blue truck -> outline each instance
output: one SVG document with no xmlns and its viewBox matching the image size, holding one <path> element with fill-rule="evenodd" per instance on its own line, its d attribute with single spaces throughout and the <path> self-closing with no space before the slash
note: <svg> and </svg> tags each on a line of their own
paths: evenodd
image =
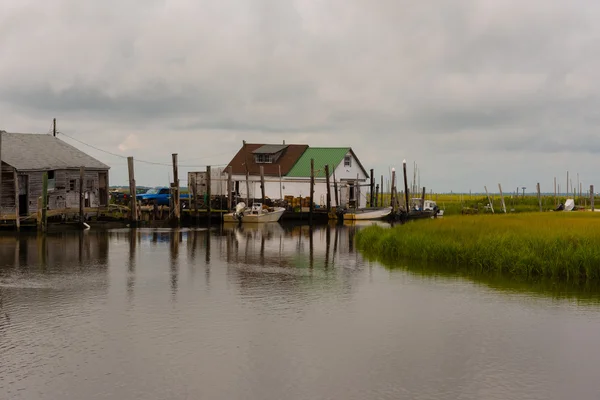
<svg viewBox="0 0 600 400">
<path fill-rule="evenodd" d="M 158 187 L 149 189 L 146 193 L 136 195 L 136 200 L 140 202 L 143 205 L 150 205 L 169 206 L 171 197 L 170 190 L 168 187 Z M 190 196 L 187 194 L 180 194 L 180 200 L 187 200 Z"/>
</svg>

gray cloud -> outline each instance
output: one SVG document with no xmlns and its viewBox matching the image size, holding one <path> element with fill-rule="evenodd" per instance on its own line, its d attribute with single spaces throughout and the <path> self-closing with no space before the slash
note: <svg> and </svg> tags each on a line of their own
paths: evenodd
<svg viewBox="0 0 600 400">
<path fill-rule="evenodd" d="M 551 179 L 567 169 L 581 172 L 584 179 L 594 180 L 595 156 L 600 150 L 595 131 L 599 120 L 600 58 L 595 50 L 600 36 L 600 4 L 587 0 L 564 2 L 496 0 L 415 2 L 383 0 L 374 2 L 346 1 L 311 2 L 267 0 L 255 1 L 122 1 L 86 2 L 59 0 L 53 2 L 5 0 L 0 18 L 0 129 L 45 132 L 53 116 L 58 118 L 61 131 L 116 154 L 122 149 L 140 159 L 169 161 L 171 151 L 200 164 L 226 164 L 244 140 L 352 146 L 365 164 L 384 174 L 404 158 L 420 163 L 422 181 L 435 190 L 469 190 L 501 182 L 511 186 Z M 124 160 L 71 142 L 113 166 L 112 183 L 126 182 Z M 168 167 L 138 167 L 140 183 L 161 184 L 168 179 Z"/>
</svg>

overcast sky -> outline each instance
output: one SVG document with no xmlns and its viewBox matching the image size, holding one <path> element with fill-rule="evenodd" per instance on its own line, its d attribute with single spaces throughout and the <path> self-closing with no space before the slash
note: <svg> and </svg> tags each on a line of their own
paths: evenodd
<svg viewBox="0 0 600 400">
<path fill-rule="evenodd" d="M 387 176 L 390 167 L 401 168 L 403 158 L 420 165 L 422 184 L 436 192 L 496 189 L 499 182 L 507 192 L 521 185 L 532 189 L 539 180 L 543 190 L 551 191 L 555 175 L 564 190 L 567 169 L 573 177 L 578 171 L 584 185 L 599 184 L 600 138 L 597 131 L 600 118 L 600 1 L 585 0 L 377 1 L 349 0 L 303 1 L 279 0 L 102 0 L 2 0 L 0 7 L 0 128 L 10 132 L 49 132 L 53 116 L 57 118 L 59 131 L 108 152 L 169 164 L 173 153 L 178 153 L 182 164 L 195 166 L 227 164 L 244 141 L 269 143 L 304 143 L 314 146 L 351 146 L 365 166 Z M 111 166 L 111 184 L 126 184 L 126 160 L 89 148 L 62 135 L 63 139 Z M 170 179 L 170 167 L 135 164 L 139 185 L 166 185 Z"/>
</svg>

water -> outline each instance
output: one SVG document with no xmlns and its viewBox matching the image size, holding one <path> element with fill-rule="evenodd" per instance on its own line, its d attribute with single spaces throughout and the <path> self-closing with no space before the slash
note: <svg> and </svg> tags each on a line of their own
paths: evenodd
<svg viewBox="0 0 600 400">
<path fill-rule="evenodd" d="M 600 302 L 594 293 L 561 295 L 515 286 L 478 282 L 450 276 L 423 275 L 403 270 L 391 270 L 363 260 L 352 244 L 356 227 L 315 228 L 311 238 L 309 228 L 273 226 L 258 228 L 219 228 L 212 230 L 122 230 L 54 235 L 45 238 L 0 236 L 0 399 L 490 399 L 600 399 Z"/>
</svg>

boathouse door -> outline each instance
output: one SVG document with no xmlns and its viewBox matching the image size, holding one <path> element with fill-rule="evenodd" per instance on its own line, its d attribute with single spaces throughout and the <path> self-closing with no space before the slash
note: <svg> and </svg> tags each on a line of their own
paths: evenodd
<svg viewBox="0 0 600 400">
<path fill-rule="evenodd" d="M 18 180 L 19 194 L 18 198 L 19 204 L 19 212 L 20 216 L 24 216 L 28 215 L 29 202 L 28 201 L 28 175 L 18 175 Z"/>
</svg>

